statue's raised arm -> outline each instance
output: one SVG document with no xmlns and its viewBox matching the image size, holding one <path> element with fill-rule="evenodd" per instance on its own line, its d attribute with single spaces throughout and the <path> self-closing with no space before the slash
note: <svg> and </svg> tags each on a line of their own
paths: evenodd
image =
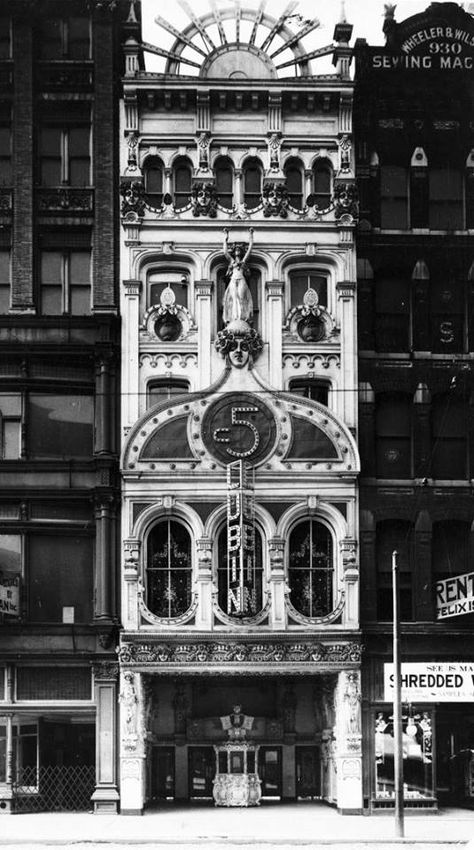
<svg viewBox="0 0 474 850">
<path fill-rule="evenodd" d="M 253 228 L 249 228 L 249 238 L 248 247 L 246 252 L 243 258 L 243 263 L 246 263 L 250 255 L 253 245 Z"/>
<path fill-rule="evenodd" d="M 231 262 L 233 258 L 232 257 L 229 251 L 229 232 L 227 228 L 225 228 L 223 232 L 224 232 L 223 251 L 225 258 L 229 261 L 227 262 Z"/>
</svg>

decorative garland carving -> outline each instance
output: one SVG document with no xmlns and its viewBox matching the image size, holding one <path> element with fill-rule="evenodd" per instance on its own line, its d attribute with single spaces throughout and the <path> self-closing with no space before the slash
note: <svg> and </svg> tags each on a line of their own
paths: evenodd
<svg viewBox="0 0 474 850">
<path fill-rule="evenodd" d="M 119 669 L 117 662 L 110 662 L 100 662 L 92 665 L 92 671 L 95 680 L 105 680 L 116 681 L 118 677 Z"/>
<path fill-rule="evenodd" d="M 302 366 L 306 366 L 307 369 L 314 370 L 319 366 L 328 371 L 332 366 L 340 370 L 340 356 L 337 354 L 325 355 L 291 354 L 285 354 L 283 357 L 283 367 L 290 365 L 293 369 L 298 369 Z"/>
<path fill-rule="evenodd" d="M 234 664 L 249 666 L 256 664 L 278 664 L 282 663 L 312 665 L 316 663 L 331 666 L 335 665 L 360 664 L 363 645 L 353 641 L 329 644 L 314 640 L 294 641 L 253 642 L 230 641 L 219 641 L 179 643 L 123 643 L 118 652 L 119 660 L 122 665 L 186 665 L 192 663 L 211 665 Z"/>
<path fill-rule="evenodd" d="M 178 366 L 185 369 L 192 365 L 197 366 L 197 354 L 191 353 L 184 355 L 176 353 L 162 353 L 152 354 L 147 352 L 140 355 L 139 362 L 140 368 L 148 363 L 151 368 L 155 369 L 162 365 L 168 370 Z"/>
<path fill-rule="evenodd" d="M 340 598 L 335 608 L 328 614 L 322 617 L 309 617 L 302 614 L 295 609 L 290 600 L 290 592 L 287 587 L 285 590 L 285 605 L 289 615 L 295 622 L 307 625 L 321 625 L 333 623 L 341 616 L 344 608 L 345 600 L 345 595 L 344 591 L 340 591 Z"/>
</svg>

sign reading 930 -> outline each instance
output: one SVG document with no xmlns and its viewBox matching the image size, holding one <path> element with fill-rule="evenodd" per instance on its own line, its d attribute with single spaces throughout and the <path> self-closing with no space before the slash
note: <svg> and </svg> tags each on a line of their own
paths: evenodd
<svg viewBox="0 0 474 850">
<path fill-rule="evenodd" d="M 273 413 L 257 396 L 245 393 L 227 393 L 212 404 L 204 415 L 202 426 L 202 439 L 207 449 L 216 459 L 225 464 L 241 459 L 254 464 L 265 458 L 272 451 L 276 437 L 276 423 Z"/>
</svg>

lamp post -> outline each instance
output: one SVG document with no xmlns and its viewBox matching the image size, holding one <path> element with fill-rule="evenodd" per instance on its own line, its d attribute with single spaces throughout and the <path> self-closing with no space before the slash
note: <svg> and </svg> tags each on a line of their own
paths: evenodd
<svg viewBox="0 0 474 850">
<path fill-rule="evenodd" d="M 392 556 L 393 619 L 393 655 L 394 675 L 393 708 L 394 754 L 394 781 L 395 803 L 395 834 L 399 837 L 404 837 L 404 814 L 403 791 L 403 737 L 401 691 L 400 631 L 399 591 L 397 551 L 393 551 Z"/>
</svg>

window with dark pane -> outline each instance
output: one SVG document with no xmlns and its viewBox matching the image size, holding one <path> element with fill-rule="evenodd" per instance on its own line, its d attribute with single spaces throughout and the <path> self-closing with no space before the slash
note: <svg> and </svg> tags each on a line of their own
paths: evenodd
<svg viewBox="0 0 474 850">
<path fill-rule="evenodd" d="M 6 249 L 0 248 L 0 314 L 4 314 L 8 312 L 10 307 L 11 283 L 11 264 L 10 250 Z"/>
<path fill-rule="evenodd" d="M 91 457 L 93 450 L 93 414 L 94 410 L 93 399 L 90 395 L 67 394 L 59 395 L 48 393 L 30 393 L 28 399 L 28 455 L 33 458 L 55 458 L 62 459 Z"/>
<path fill-rule="evenodd" d="M 69 535 L 55 534 L 33 534 L 29 536 L 27 559 L 28 605 L 29 619 L 34 622 L 63 622 L 63 607 L 74 607 L 74 622 L 84 623 L 92 620 L 93 582 L 93 541 L 89 536 Z"/>
<path fill-rule="evenodd" d="M 244 195 L 244 202 L 247 209 L 253 209 L 260 205 L 262 198 L 262 166 L 259 160 L 255 158 L 246 159 L 243 169 Z"/>
<path fill-rule="evenodd" d="M 91 313 L 91 251 L 43 250 L 40 256 L 40 307 L 42 315 L 57 315 L 63 313 L 69 313 L 73 315 L 83 315 Z"/>
<path fill-rule="evenodd" d="M 313 167 L 313 190 L 314 204 L 317 209 L 325 210 L 330 207 L 332 195 L 332 171 L 331 166 L 327 163 L 316 163 Z"/>
<path fill-rule="evenodd" d="M 304 295 L 308 289 L 312 289 L 317 292 L 320 306 L 327 307 L 327 278 L 309 270 L 299 270 L 290 272 L 290 299 L 291 307 L 301 306 L 304 302 Z"/>
<path fill-rule="evenodd" d="M 191 603 L 192 568 L 191 553 L 191 539 L 189 533 L 182 524 L 172 520 L 165 520 L 157 524 L 150 532 L 147 545 L 147 595 L 146 599 L 149 610 L 157 616 L 167 618 L 177 617 L 187 611 Z"/>
<path fill-rule="evenodd" d="M 328 404 L 329 385 L 317 379 L 305 378 L 291 380 L 289 387 L 290 392 L 303 398 L 306 398 L 327 406 Z"/>
<path fill-rule="evenodd" d="M 87 16 L 73 16 L 68 18 L 40 18 L 37 44 L 38 42 L 39 58 L 46 60 L 50 59 L 55 60 L 61 59 L 82 60 L 90 58 L 90 24 Z"/>
<path fill-rule="evenodd" d="M 463 176 L 461 171 L 453 168 L 446 167 L 435 169 L 430 168 L 429 173 L 429 225 L 430 229 L 449 230 L 463 229 L 464 225 L 463 202 L 464 191 L 463 182 Z"/>
<path fill-rule="evenodd" d="M 147 406 L 151 407 L 160 402 L 171 398 L 178 395 L 189 392 L 189 381 L 181 379 L 164 379 L 151 382 L 148 386 L 147 391 Z"/>
<path fill-rule="evenodd" d="M 21 455 L 21 433 L 22 411 L 22 396 L 20 392 L 0 392 L 0 437 L 1 441 L 0 458 L 7 460 L 19 459 Z"/>
<path fill-rule="evenodd" d="M 10 105 L 4 104 L 0 104 L 0 186 L 12 187 L 12 141 L 11 118 L 11 110 Z"/>
<path fill-rule="evenodd" d="M 409 350 L 410 330 L 410 294 L 411 282 L 401 276 L 395 277 L 382 277 L 377 280 L 375 288 L 375 324 L 376 350 L 383 352 L 404 352 Z"/>
<path fill-rule="evenodd" d="M 286 181 L 286 187 L 288 194 L 289 202 L 292 207 L 299 210 L 303 208 L 303 164 L 298 160 L 290 160 L 285 165 L 284 170 Z"/>
<path fill-rule="evenodd" d="M 188 285 L 185 272 L 181 277 L 186 278 L 185 282 L 180 281 L 163 279 L 157 282 L 150 282 L 149 293 L 149 306 L 160 305 L 160 300 L 163 290 L 170 286 L 174 293 L 176 298 L 176 304 L 186 308 L 188 307 Z"/>
<path fill-rule="evenodd" d="M 244 580 L 249 590 L 250 608 L 249 615 L 256 614 L 262 609 L 263 589 L 263 568 L 262 545 L 262 538 L 258 529 L 255 529 L 255 540 L 254 561 L 252 575 L 252 579 L 248 575 Z M 229 583 L 230 577 L 228 568 L 227 531 L 227 526 L 220 531 L 218 538 L 217 558 L 218 600 L 220 609 L 226 613 L 228 612 L 228 601 Z"/>
<path fill-rule="evenodd" d="M 176 160 L 173 167 L 173 178 L 174 200 L 174 204 L 177 210 L 186 206 L 190 203 L 192 168 L 191 163 L 186 157 L 181 157 Z"/>
<path fill-rule="evenodd" d="M 233 205 L 233 168 L 231 160 L 227 157 L 219 157 L 216 161 L 214 167 L 216 190 L 219 205 L 227 209 L 232 209 Z"/>
<path fill-rule="evenodd" d="M 59 110 L 45 107 L 41 120 L 38 140 L 39 162 L 39 175 L 41 185 L 47 187 L 69 186 L 80 187 L 91 187 L 91 155 L 90 150 L 91 138 L 90 108 L 81 104 Z"/>
<path fill-rule="evenodd" d="M 0 15 L 0 59 L 8 59 L 11 55 L 11 18 L 5 15 Z"/>
<path fill-rule="evenodd" d="M 432 400 L 431 417 L 432 445 L 431 477 L 442 479 L 466 479 L 468 472 L 468 443 L 467 439 L 468 429 L 468 407 L 466 402 L 452 393 L 435 395 Z"/>
<path fill-rule="evenodd" d="M 431 331 L 432 351 L 438 353 L 462 352 L 464 348 L 464 318 L 466 314 L 465 305 L 465 293 L 463 281 L 440 279 L 430 281 L 431 325 Z"/>
<path fill-rule="evenodd" d="M 334 608 L 334 561 L 332 536 L 328 528 L 320 522 L 313 520 L 307 520 L 300 523 L 292 530 L 289 540 L 289 572 L 290 600 L 295 609 L 304 616 L 313 617 L 320 617 L 329 614 Z"/>
<path fill-rule="evenodd" d="M 377 620 L 391 621 L 393 617 L 392 568 L 392 554 L 394 550 L 398 552 L 400 618 L 404 621 L 409 621 L 413 619 L 412 577 L 413 563 L 413 527 L 411 523 L 400 520 L 388 520 L 377 523 L 376 536 L 377 592 Z"/>
<path fill-rule="evenodd" d="M 380 203 L 381 225 L 382 229 L 398 229 L 404 230 L 408 228 L 408 169 L 403 167 L 394 165 L 386 165 L 380 167 Z"/>
<path fill-rule="evenodd" d="M 376 452 L 377 478 L 411 478 L 411 433 L 412 397 L 401 393 L 388 394 L 378 394 L 376 405 Z"/>
<path fill-rule="evenodd" d="M 150 157 L 145 161 L 144 168 L 145 192 L 149 201 L 153 206 L 160 207 L 163 199 L 163 175 L 164 167 L 162 161 L 157 157 Z"/>
</svg>

